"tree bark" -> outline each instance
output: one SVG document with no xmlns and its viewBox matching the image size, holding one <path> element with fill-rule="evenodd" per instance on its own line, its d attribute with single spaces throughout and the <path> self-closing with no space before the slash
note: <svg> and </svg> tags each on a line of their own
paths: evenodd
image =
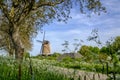
<svg viewBox="0 0 120 80">
<path fill-rule="evenodd" d="M 23 58 L 24 49 L 20 38 L 19 32 L 19 28 L 18 27 L 14 30 L 16 31 L 14 32 L 12 37 L 13 39 L 15 52 L 15 58 L 18 59 L 22 60 Z"/>
</svg>

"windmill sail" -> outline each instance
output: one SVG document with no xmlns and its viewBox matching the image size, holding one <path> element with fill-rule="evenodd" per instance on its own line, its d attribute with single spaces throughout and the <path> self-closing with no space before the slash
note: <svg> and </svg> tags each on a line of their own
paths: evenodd
<svg viewBox="0 0 120 80">
<path fill-rule="evenodd" d="M 45 38 L 45 30 L 43 33 L 43 38 L 41 47 L 40 52 L 40 54 L 43 54 L 43 49 Z"/>
</svg>

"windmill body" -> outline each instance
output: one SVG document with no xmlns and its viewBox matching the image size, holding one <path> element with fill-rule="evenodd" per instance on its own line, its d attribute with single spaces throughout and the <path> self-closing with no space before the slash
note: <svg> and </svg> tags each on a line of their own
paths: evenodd
<svg viewBox="0 0 120 80">
<path fill-rule="evenodd" d="M 42 48 L 42 55 L 50 55 L 50 42 L 46 40 L 44 40 Z"/>
<path fill-rule="evenodd" d="M 47 40 L 45 40 L 45 33 L 44 31 L 43 37 L 43 41 L 37 40 L 38 42 L 42 43 L 41 49 L 40 50 L 40 54 L 44 55 L 45 56 L 51 55 L 50 54 L 50 42 Z"/>
</svg>

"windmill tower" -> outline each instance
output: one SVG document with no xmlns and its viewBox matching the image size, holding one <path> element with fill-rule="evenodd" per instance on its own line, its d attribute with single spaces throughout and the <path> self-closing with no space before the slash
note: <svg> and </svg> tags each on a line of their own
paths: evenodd
<svg viewBox="0 0 120 80">
<path fill-rule="evenodd" d="M 40 54 L 44 55 L 45 56 L 50 55 L 50 42 L 47 40 L 45 40 L 45 32 L 44 30 L 43 36 L 43 40 L 42 41 L 38 40 L 36 41 L 39 42 L 43 45 L 41 45 Z"/>
</svg>

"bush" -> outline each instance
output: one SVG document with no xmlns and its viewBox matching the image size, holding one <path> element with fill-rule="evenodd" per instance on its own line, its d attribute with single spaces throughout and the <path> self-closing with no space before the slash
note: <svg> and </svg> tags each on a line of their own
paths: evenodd
<svg viewBox="0 0 120 80">
<path fill-rule="evenodd" d="M 63 62 L 72 62 L 73 60 L 71 57 L 67 56 L 63 58 L 62 61 Z"/>
</svg>

